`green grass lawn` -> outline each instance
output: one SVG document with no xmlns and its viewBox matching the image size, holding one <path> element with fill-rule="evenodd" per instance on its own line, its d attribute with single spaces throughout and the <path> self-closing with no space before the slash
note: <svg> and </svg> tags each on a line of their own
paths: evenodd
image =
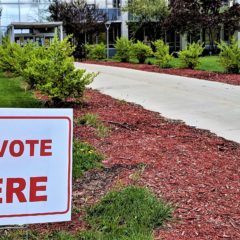
<svg viewBox="0 0 240 240">
<path fill-rule="evenodd" d="M 224 72 L 224 68 L 221 65 L 219 61 L 219 57 L 217 56 L 206 56 L 204 57 L 200 57 L 200 62 L 197 68 L 195 69 L 201 70 L 213 72 Z M 172 58 L 174 59 L 170 62 L 170 66 L 173 68 L 182 68 L 182 66 L 181 62 L 179 58 Z M 156 59 L 154 58 L 148 58 L 146 61 L 146 63 L 156 64 Z M 134 63 L 138 63 L 137 59 L 131 59 L 131 62 Z"/>
<path fill-rule="evenodd" d="M 3 74 L 5 73 L 0 72 L 0 107 L 9 108 L 36 108 L 41 107 L 41 103 L 34 98 L 32 93 L 24 89 L 24 83 L 21 79 L 20 77 L 7 77 Z"/>
</svg>

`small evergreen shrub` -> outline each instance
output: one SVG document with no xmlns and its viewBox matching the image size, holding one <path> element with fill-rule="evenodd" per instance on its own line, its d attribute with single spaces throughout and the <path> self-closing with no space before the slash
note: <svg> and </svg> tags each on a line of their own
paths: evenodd
<svg viewBox="0 0 240 240">
<path fill-rule="evenodd" d="M 99 43 L 101 44 L 96 44 L 92 45 L 88 44 L 85 45 L 86 52 L 86 56 L 88 59 L 95 60 L 101 60 L 106 58 L 106 48 L 104 44 L 105 43 Z"/>
<path fill-rule="evenodd" d="M 16 58 L 16 55 L 20 54 L 21 50 L 21 47 L 16 43 L 11 43 L 9 39 L 10 38 L 4 38 L 3 41 L 2 45 L 0 47 L 0 69 L 3 71 L 7 72 L 16 73 L 18 68 L 18 62 Z"/>
<path fill-rule="evenodd" d="M 187 48 L 179 52 L 179 58 L 183 66 L 191 69 L 195 69 L 196 67 L 199 63 L 199 58 L 202 53 L 203 53 L 204 47 L 203 49 L 203 44 L 200 44 L 200 42 L 195 43 L 194 41 L 192 44 L 188 44 Z"/>
<path fill-rule="evenodd" d="M 5 38 L 4 40 L 3 38 L 3 43 L 0 47 L 0 69 L 3 71 L 14 73 L 15 75 L 19 76 L 23 74 L 23 71 L 26 67 L 27 63 L 31 61 L 32 57 L 34 54 L 36 46 L 33 43 L 29 42 L 24 46 L 22 47 L 18 44 L 14 42 L 15 43 L 10 42 L 9 38 Z"/>
<path fill-rule="evenodd" d="M 58 105 L 64 102 L 70 97 L 75 98 L 77 101 L 81 99 L 86 86 L 92 82 L 96 75 L 97 74 L 91 73 L 86 73 L 86 70 L 82 69 L 75 69 L 74 64 L 74 60 L 72 56 L 74 49 L 71 45 L 69 41 L 69 37 L 65 38 L 62 42 L 56 36 L 48 48 L 42 47 L 40 55 L 43 55 L 41 59 L 37 54 L 32 59 L 27 65 L 24 71 L 24 78 L 29 82 L 30 86 L 39 90 L 44 94 L 46 94 L 52 101 L 54 105 Z"/>
<path fill-rule="evenodd" d="M 240 52 L 239 43 L 235 37 L 232 37 L 231 40 L 230 44 L 228 45 L 223 41 L 222 40 L 219 44 L 218 42 L 218 47 L 220 50 L 221 51 L 219 55 L 220 59 L 220 62 L 225 69 L 227 73 L 239 73 L 240 67 Z"/>
<path fill-rule="evenodd" d="M 144 63 L 147 57 L 153 56 L 152 55 L 153 53 L 151 47 L 147 45 L 140 41 L 136 41 L 138 42 L 132 45 L 132 57 L 137 58 L 139 62 L 140 63 Z"/>
<path fill-rule="evenodd" d="M 156 50 L 155 51 L 154 56 L 156 57 L 157 63 L 161 68 L 166 68 L 170 67 L 170 61 L 171 61 L 173 57 L 169 54 L 169 47 L 168 45 L 164 43 L 164 41 L 160 39 L 160 40 L 153 42 L 153 46 L 154 45 Z"/>
<path fill-rule="evenodd" d="M 131 54 L 132 41 L 125 37 L 120 37 L 122 38 L 117 38 L 116 42 L 114 46 L 116 50 L 116 53 L 115 58 L 122 62 L 129 62 Z"/>
<path fill-rule="evenodd" d="M 86 143 L 80 142 L 76 140 L 75 140 L 73 144 L 73 178 L 75 179 L 80 177 L 84 174 L 83 173 L 89 170 L 94 168 L 98 168 L 102 166 L 101 162 L 104 158 L 102 155 L 97 152 L 96 152 L 95 148 L 90 145 Z"/>
</svg>

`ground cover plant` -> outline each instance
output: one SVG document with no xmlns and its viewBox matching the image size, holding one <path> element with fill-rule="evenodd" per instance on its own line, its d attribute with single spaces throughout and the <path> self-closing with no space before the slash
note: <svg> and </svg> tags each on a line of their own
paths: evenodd
<svg viewBox="0 0 240 240">
<path fill-rule="evenodd" d="M 94 128 L 95 128 L 96 132 L 98 136 L 103 138 L 107 136 L 110 132 L 110 129 L 106 126 L 104 124 L 99 118 L 99 116 L 95 114 L 90 113 L 86 113 L 86 114 L 80 117 L 77 121 L 78 124 L 84 125 L 88 125 Z"/>
<path fill-rule="evenodd" d="M 130 240 L 145 239 L 153 240 L 153 235 L 152 230 L 156 227 L 162 226 L 163 222 L 171 218 L 171 214 L 172 210 L 170 206 L 159 200 L 145 188 L 133 186 L 130 186 L 116 191 L 112 191 L 102 198 L 98 204 L 88 208 L 86 219 L 88 223 L 91 227 L 91 231 L 84 232 L 80 238 L 80 239 L 103 240 L 108 240 L 115 239 L 122 240 L 126 239 Z"/>
<path fill-rule="evenodd" d="M 104 158 L 104 156 L 97 152 L 95 148 L 89 144 L 84 142 L 81 142 L 77 140 L 75 140 L 73 144 L 73 170 L 72 175 L 73 173 L 73 178 L 76 179 L 82 176 L 87 171 L 91 169 L 103 167 L 102 166 L 101 162 Z"/>
</svg>

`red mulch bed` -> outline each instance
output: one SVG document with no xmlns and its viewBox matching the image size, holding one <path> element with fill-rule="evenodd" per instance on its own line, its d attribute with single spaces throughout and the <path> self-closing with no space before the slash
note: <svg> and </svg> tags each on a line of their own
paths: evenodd
<svg viewBox="0 0 240 240">
<path fill-rule="evenodd" d="M 128 63 L 112 62 L 92 61 L 85 61 L 84 63 L 96 64 L 103 65 L 111 66 L 128 68 L 145 71 L 152 72 L 169 74 L 174 75 L 182 76 L 207 80 L 225 83 L 233 85 L 240 85 L 240 74 L 233 74 L 217 73 L 199 70 L 183 69 L 162 69 L 155 65 L 139 64 Z"/>
<path fill-rule="evenodd" d="M 74 131 L 75 137 L 92 144 L 106 156 L 105 169 L 88 172 L 85 176 L 74 183 L 73 200 L 74 205 L 81 208 L 87 204 L 95 202 L 114 186 L 135 182 L 147 186 L 154 191 L 156 195 L 174 204 L 176 208 L 174 215 L 174 220 L 170 222 L 163 228 L 156 231 L 156 239 L 175 240 L 189 240 L 240 239 L 240 145 L 216 136 L 208 131 L 201 130 L 188 126 L 181 122 L 167 119 L 154 112 L 148 111 L 137 105 L 119 101 L 93 90 L 87 90 L 85 95 L 86 105 L 74 108 L 74 117 L 76 118 L 88 112 L 97 113 L 104 123 L 111 128 L 111 133 L 105 138 L 98 137 L 94 129 L 88 126 L 75 126 Z M 73 211 L 73 223 L 34 225 L 34 229 L 62 229 L 73 231 L 85 228 L 85 223 L 78 218 L 83 214 Z M 146 167 L 139 171 L 139 164 L 143 164 Z M 133 177 L 137 172 L 139 177 Z"/>
</svg>

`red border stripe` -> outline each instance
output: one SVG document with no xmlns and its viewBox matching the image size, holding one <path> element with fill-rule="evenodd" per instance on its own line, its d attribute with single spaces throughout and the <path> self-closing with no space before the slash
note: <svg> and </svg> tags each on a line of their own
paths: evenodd
<svg viewBox="0 0 240 240">
<path fill-rule="evenodd" d="M 67 208 L 65 211 L 53 212 L 40 213 L 24 214 L 18 214 L 4 215 L 0 215 L 0 218 L 14 217 L 18 217 L 37 216 L 55 215 L 66 214 L 70 209 L 70 203 L 71 195 L 70 197 L 71 191 L 71 150 L 72 130 L 72 123 L 70 118 L 69 117 L 59 116 L 0 116 L 0 120 L 3 119 L 11 119 L 9 120 L 16 119 L 42 119 L 57 120 L 55 119 L 63 120 L 67 120 L 68 122 L 69 127 L 68 150 L 68 193 Z"/>
</svg>

